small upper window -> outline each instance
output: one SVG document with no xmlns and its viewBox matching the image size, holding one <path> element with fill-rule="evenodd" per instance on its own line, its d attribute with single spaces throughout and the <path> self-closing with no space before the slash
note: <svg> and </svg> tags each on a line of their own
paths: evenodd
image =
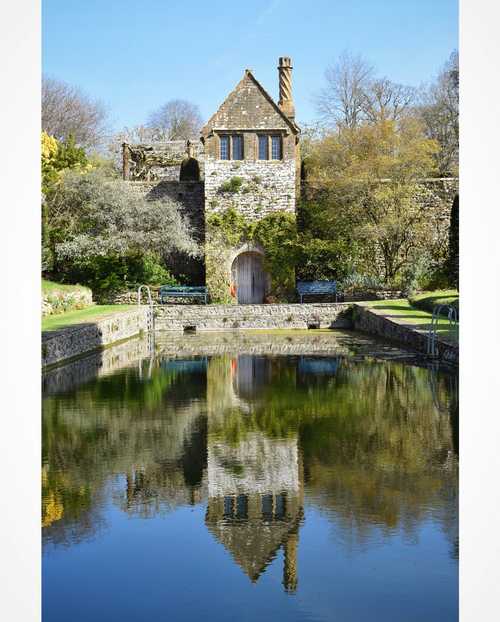
<svg viewBox="0 0 500 622">
<path fill-rule="evenodd" d="M 229 150 L 229 136 L 227 135 L 221 135 L 220 138 L 220 159 L 224 160 L 228 160 L 230 159 Z"/>
<path fill-rule="evenodd" d="M 258 135 L 258 156 L 259 160 L 269 160 L 269 152 L 268 135 Z"/>
<path fill-rule="evenodd" d="M 240 135 L 232 135 L 232 160 L 243 160 L 243 137 Z"/>
<path fill-rule="evenodd" d="M 273 135 L 271 138 L 271 158 L 274 160 L 278 160 L 282 159 L 282 147 L 281 136 L 277 135 Z"/>
</svg>

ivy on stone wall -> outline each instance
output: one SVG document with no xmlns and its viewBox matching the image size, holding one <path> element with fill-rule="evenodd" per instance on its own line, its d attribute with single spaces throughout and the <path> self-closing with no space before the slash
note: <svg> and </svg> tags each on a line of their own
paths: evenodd
<svg viewBox="0 0 500 622">
<path fill-rule="evenodd" d="M 256 221 L 249 221 L 235 209 L 231 207 L 221 213 L 210 215 L 207 219 L 207 236 L 206 263 L 207 275 L 211 275 L 209 285 L 213 302 L 226 303 L 234 302 L 230 295 L 230 283 L 224 269 L 231 250 L 247 243 L 254 243 L 262 247 L 264 254 L 264 267 L 271 277 L 271 296 L 279 301 L 288 299 L 293 292 L 295 285 L 295 276 L 294 269 L 297 251 L 297 231 L 295 215 L 281 211 L 274 212 Z"/>
</svg>

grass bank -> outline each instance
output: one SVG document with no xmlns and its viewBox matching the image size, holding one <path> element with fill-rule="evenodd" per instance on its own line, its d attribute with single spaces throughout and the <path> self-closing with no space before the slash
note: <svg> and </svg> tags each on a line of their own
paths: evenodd
<svg viewBox="0 0 500 622">
<path fill-rule="evenodd" d="M 406 299 L 401 299 L 397 300 L 380 300 L 361 303 L 365 306 L 373 309 L 388 318 L 401 323 L 410 325 L 417 330 L 427 331 L 432 320 L 432 313 L 415 307 Z M 441 316 L 438 320 L 437 336 L 445 340 L 455 343 L 458 341 L 458 336 L 455 330 L 450 330 L 448 318 Z"/>
<path fill-rule="evenodd" d="M 47 316 L 42 319 L 42 331 L 47 331 L 54 330 L 77 324 L 99 320 L 119 312 L 127 311 L 136 308 L 136 305 L 93 305 L 82 309 L 69 311 L 55 315 Z"/>
<path fill-rule="evenodd" d="M 459 300 L 459 294 L 457 290 L 451 289 L 453 290 L 440 290 L 428 292 L 423 292 L 409 297 L 408 300 L 412 306 L 432 313 L 435 306 L 440 305 L 450 305 L 454 307 L 458 310 Z"/>
</svg>

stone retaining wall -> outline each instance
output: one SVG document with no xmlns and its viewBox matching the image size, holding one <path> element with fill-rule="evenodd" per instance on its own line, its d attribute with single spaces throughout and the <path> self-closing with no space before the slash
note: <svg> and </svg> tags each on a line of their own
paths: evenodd
<svg viewBox="0 0 500 622">
<path fill-rule="evenodd" d="M 291 329 L 324 328 L 348 328 L 352 326 L 351 315 L 349 309 L 350 305 L 346 303 L 320 303 L 318 304 L 273 304 L 251 305 L 164 305 L 155 307 L 155 329 L 181 331 L 190 329 L 198 331 L 217 330 L 252 329 Z"/>
<path fill-rule="evenodd" d="M 360 305 L 354 305 L 353 319 L 354 329 L 381 337 L 398 343 L 415 351 L 426 354 L 427 350 L 427 337 L 426 333 L 421 332 L 399 323 L 391 321 L 390 319 L 370 311 L 370 309 Z M 459 364 L 459 346 L 438 340 L 436 342 L 437 357 L 442 360 L 454 364 Z"/>
<path fill-rule="evenodd" d="M 42 368 L 86 353 L 101 349 L 111 344 L 131 337 L 148 330 L 148 316 L 149 310 L 146 306 L 135 310 L 118 313 L 104 319 L 80 324 L 53 331 L 42 332 Z"/>
</svg>

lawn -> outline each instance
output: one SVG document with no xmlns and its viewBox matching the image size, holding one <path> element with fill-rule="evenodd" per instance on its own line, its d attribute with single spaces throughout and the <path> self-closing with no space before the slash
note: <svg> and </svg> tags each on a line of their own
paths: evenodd
<svg viewBox="0 0 500 622">
<path fill-rule="evenodd" d="M 451 289 L 453 290 L 440 290 L 428 292 L 424 292 L 409 297 L 409 301 L 412 306 L 428 311 L 432 313 L 434 307 L 438 305 L 451 305 L 458 309 L 459 299 L 459 294 L 457 290 Z"/>
<path fill-rule="evenodd" d="M 399 323 L 408 324 L 419 330 L 427 331 L 432 319 L 432 313 L 417 308 L 411 305 L 407 299 L 400 299 L 396 300 L 380 300 L 361 303 L 365 306 L 376 309 L 382 313 L 387 317 L 394 320 Z M 450 330 L 449 322 L 446 317 L 440 317 L 438 321 L 437 336 L 446 340 L 455 342 L 459 339 L 456 330 Z"/>
<path fill-rule="evenodd" d="M 116 313 L 135 309 L 137 305 L 93 305 L 83 309 L 70 311 L 54 315 L 44 317 L 42 320 L 42 331 L 47 331 L 54 330 L 81 323 L 92 322 L 107 317 Z"/>
</svg>

